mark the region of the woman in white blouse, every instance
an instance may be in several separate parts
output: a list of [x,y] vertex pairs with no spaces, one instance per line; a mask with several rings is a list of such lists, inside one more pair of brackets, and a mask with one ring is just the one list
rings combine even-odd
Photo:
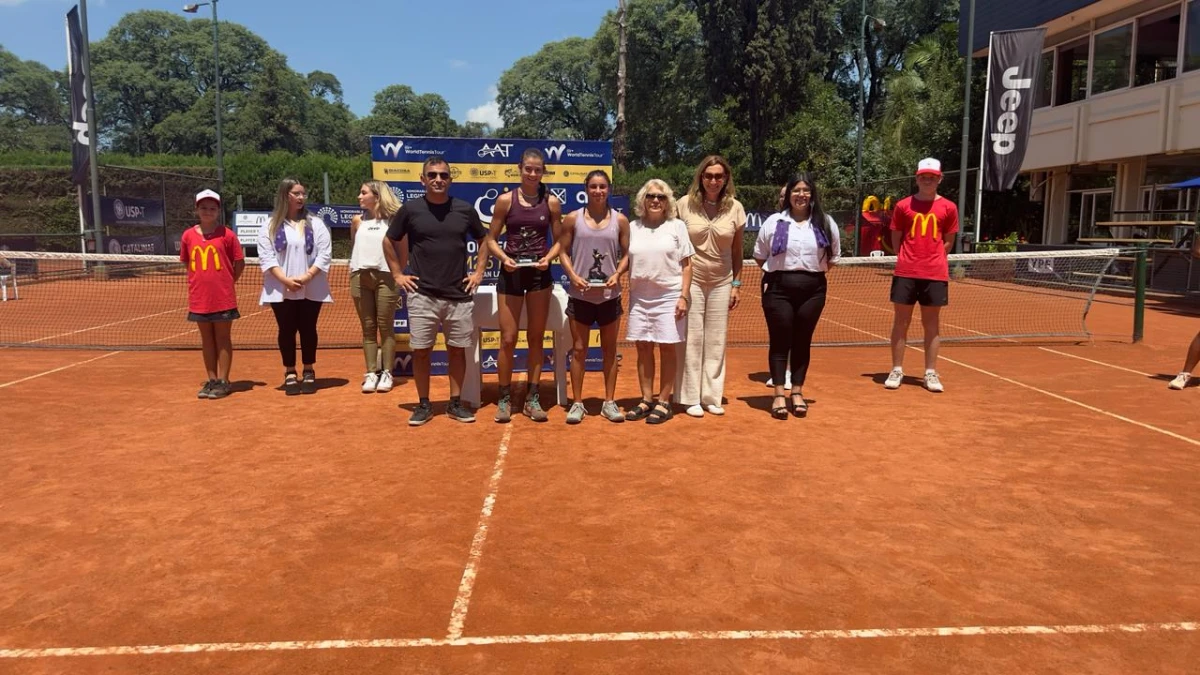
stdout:
[[379,181],[370,181],[361,185],[358,201],[364,212],[361,216],[354,216],[351,223],[350,294],[355,306],[363,333],[363,346],[366,369],[361,389],[363,393],[387,393],[393,388],[392,371],[394,365],[395,343],[394,320],[399,298],[398,288],[384,256],[383,247],[390,220],[400,209],[400,205],[386,184]]
[[[314,367],[318,342],[317,323],[323,303],[332,302],[328,274],[332,255],[331,236],[323,221],[308,214],[305,208],[306,191],[302,184],[290,178],[280,182],[273,211],[267,226],[260,229],[257,240],[258,253],[263,274],[263,288],[259,304],[270,304],[278,325],[278,344],[285,371],[284,391],[288,395],[316,393],[316,383]],[[300,336],[303,370],[301,379],[296,374],[296,334]]]
[[769,368],[776,395],[770,412],[778,419],[787,419],[789,410],[784,383],[790,366],[791,397],[790,408],[793,415],[803,418],[808,412],[802,391],[810,361],[812,337],[826,302],[826,271],[840,260],[840,239],[836,223],[823,212],[816,184],[811,176],[805,173],[789,181],[785,189],[787,207],[763,222],[755,245],[754,258],[764,271],[762,304],[769,335]]
[[[661,424],[673,416],[671,405],[677,367],[676,350],[684,334],[692,275],[690,259],[694,252],[686,224],[676,217],[677,209],[672,190],[663,180],[651,179],[637,193],[634,209],[638,218],[631,223],[628,252],[630,263],[629,294],[630,301],[625,339],[636,342],[638,359],[637,368],[642,400],[625,414],[628,420],[645,420],[650,424]],[[657,345],[661,362],[660,388],[656,397],[654,393],[655,351]]]

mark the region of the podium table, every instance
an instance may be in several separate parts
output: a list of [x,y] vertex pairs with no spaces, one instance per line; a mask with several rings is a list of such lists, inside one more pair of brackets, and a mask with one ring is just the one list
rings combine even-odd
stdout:
[[[480,286],[474,294],[473,318],[475,334],[475,343],[473,348],[466,350],[466,370],[461,395],[463,401],[477,409],[481,403],[482,378],[481,355],[481,332],[486,331],[499,331],[499,298],[495,286]],[[552,290],[546,329],[553,336],[553,348],[552,355],[558,405],[564,405],[567,400],[567,354],[572,344],[569,320],[565,313],[568,297],[561,285],[555,284]],[[528,311],[526,307],[520,319],[519,328],[526,329]]]

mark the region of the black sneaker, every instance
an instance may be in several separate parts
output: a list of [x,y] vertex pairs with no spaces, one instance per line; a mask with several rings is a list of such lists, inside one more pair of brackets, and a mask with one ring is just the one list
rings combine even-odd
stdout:
[[197,398],[202,399],[207,399],[211,398],[211,391],[213,386],[216,382],[216,380],[209,380],[202,385],[202,387],[197,394]]
[[314,394],[316,391],[315,372],[311,370],[307,370],[303,372],[303,377],[300,384],[301,393],[306,394]]
[[230,395],[231,391],[230,383],[226,380],[217,380],[212,383],[209,394],[209,399],[218,399],[226,397]]
[[428,403],[419,403],[413,411],[408,422],[409,426],[419,426],[423,425],[431,420],[433,416],[432,406]]
[[301,394],[301,385],[295,372],[289,372],[285,374],[285,381],[283,386],[286,396],[293,396]]
[[476,418],[474,413],[466,406],[459,401],[451,401],[447,408],[447,415],[457,421],[467,423],[474,422]]

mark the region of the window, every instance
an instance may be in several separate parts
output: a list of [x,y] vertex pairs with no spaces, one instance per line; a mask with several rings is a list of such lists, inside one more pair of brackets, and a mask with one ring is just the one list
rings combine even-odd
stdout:
[[1140,18],[1137,23],[1137,38],[1136,57],[1134,63],[1134,86],[1140,86],[1172,79],[1177,75],[1177,55],[1180,27],[1180,14],[1178,8],[1171,8],[1165,11]]
[[1094,35],[1094,52],[1091,93],[1093,95],[1128,87],[1130,83],[1130,66],[1133,31],[1133,24],[1129,23]]
[[1057,62],[1055,70],[1055,86],[1054,105],[1061,105],[1085,99],[1087,95],[1088,43],[1084,41],[1060,48],[1057,53]]
[[1034,104],[1034,108],[1049,107],[1052,103],[1052,95],[1054,88],[1054,68],[1055,52],[1051,50],[1042,53],[1040,65],[1040,81]]
[[1188,4],[1187,15],[1186,42],[1184,48],[1184,72],[1200,69],[1200,0],[1194,0]]

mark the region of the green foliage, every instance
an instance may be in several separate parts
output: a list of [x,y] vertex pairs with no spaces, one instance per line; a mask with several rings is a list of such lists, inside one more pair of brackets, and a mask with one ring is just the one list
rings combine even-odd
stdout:
[[62,74],[53,72],[40,63],[22,60],[0,46],[0,151],[15,150],[56,150],[69,148],[69,132],[67,128],[68,111]]
[[561,41],[548,43],[533,55],[521,58],[503,73],[498,84],[497,102],[504,125],[501,135],[516,138],[593,139],[609,138],[611,132],[610,120],[611,110],[603,100],[601,79],[593,59],[592,40],[583,38],[570,38]]

